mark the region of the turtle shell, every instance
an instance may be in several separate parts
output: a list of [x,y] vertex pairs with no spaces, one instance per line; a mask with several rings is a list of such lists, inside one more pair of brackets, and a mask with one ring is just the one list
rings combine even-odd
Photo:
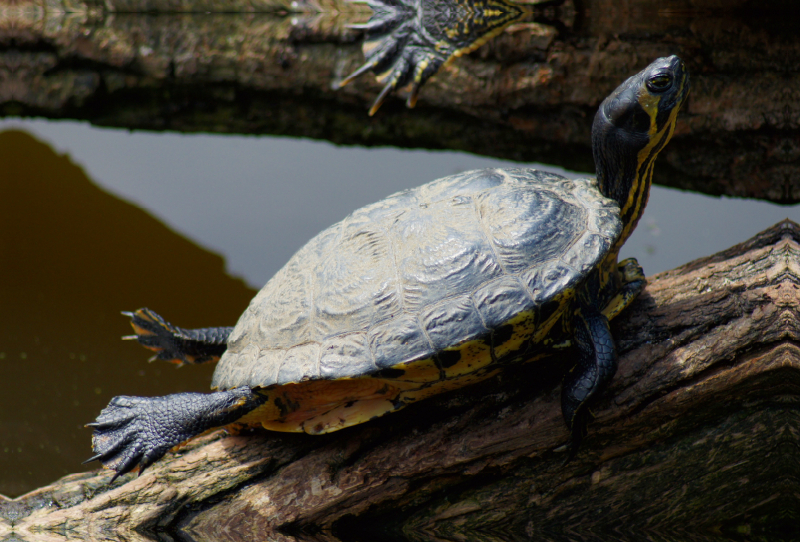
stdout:
[[[214,375],[213,386],[222,390],[241,386],[262,387],[311,380],[361,377],[412,364],[479,338],[494,337],[492,360],[497,358],[501,330],[524,313],[530,329],[543,326],[566,301],[611,248],[622,230],[617,203],[601,195],[593,179],[574,180],[546,172],[523,168],[475,170],[440,179],[417,188],[401,192],[358,210],[310,240],[256,295],[236,325]],[[529,329],[526,340],[535,337]]]

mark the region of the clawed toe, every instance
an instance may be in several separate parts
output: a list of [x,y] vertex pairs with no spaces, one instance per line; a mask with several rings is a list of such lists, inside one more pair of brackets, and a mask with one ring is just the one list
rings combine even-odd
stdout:
[[94,430],[91,447],[96,454],[85,462],[99,461],[106,467],[115,471],[114,479],[139,467],[140,474],[145,468],[164,455],[169,446],[159,445],[158,435],[151,434],[147,421],[150,415],[148,411],[149,400],[145,398],[121,396],[114,398],[93,423],[86,424]]
[[144,347],[156,353],[153,359],[160,359],[181,365],[187,361],[177,347],[181,330],[168,322],[162,317],[150,309],[141,308],[133,312],[123,311],[122,315],[129,316],[135,335],[122,336],[124,340],[136,340]]
[[265,402],[266,396],[255,393],[248,386],[230,390],[206,394],[196,393],[182,393],[159,397],[118,396],[113,399],[94,422],[87,425],[94,430],[92,441],[94,455],[89,461],[99,460],[104,466],[117,472],[114,478],[138,468],[140,473],[149,466],[160,459],[172,448],[212,428],[227,426]]

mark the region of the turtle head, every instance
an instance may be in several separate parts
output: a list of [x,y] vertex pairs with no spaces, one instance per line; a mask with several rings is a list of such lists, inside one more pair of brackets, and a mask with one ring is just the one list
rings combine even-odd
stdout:
[[689,89],[689,76],[683,63],[676,55],[656,60],[639,73],[629,78],[602,102],[595,117],[592,132],[594,158],[596,166],[598,183],[602,193],[618,202],[624,227],[621,239],[622,243],[629,236],[639,219],[647,202],[655,158],[672,136],[678,111],[685,100]]

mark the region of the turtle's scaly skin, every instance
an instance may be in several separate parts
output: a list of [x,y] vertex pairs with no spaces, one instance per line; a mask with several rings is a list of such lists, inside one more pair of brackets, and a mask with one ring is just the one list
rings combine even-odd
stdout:
[[[661,58],[625,82],[600,105],[592,130],[597,180],[574,180],[531,169],[488,169],[452,176],[400,193],[362,209],[315,237],[258,293],[232,332],[180,330],[144,308],[132,315],[141,342],[168,357],[191,363],[213,358],[224,335],[227,346],[214,375],[215,393],[114,399],[92,425],[94,456],[119,474],[149,465],[173,446],[208,429],[231,423],[259,425],[272,430],[324,433],[369,420],[426,397],[485,379],[510,362],[531,362],[570,342],[574,347],[564,369],[569,368],[562,387],[562,412],[572,435],[572,454],[584,435],[590,402],[601,393],[616,371],[616,351],[608,322],[629,304],[645,285],[644,274],[635,259],[617,263],[618,252],[640,218],[649,193],[654,160],[674,132],[678,110],[688,95],[689,77],[679,58]],[[200,336],[214,337],[205,352]]]
[[389,93],[397,89],[409,87],[408,107],[414,107],[421,86],[447,63],[478,48],[499,34],[511,24],[524,18],[529,12],[525,6],[511,4],[503,0],[367,0],[374,14],[366,24],[353,26],[366,31],[363,49],[366,61],[361,67],[341,82],[342,86],[370,70],[374,72],[378,81],[386,84],[369,111],[370,116],[375,114]]

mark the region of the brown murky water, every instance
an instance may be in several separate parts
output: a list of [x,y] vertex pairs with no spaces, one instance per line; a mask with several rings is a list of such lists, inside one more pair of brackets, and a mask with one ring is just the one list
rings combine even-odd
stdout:
[[126,394],[165,394],[178,391],[207,390],[213,366],[179,370],[165,364],[147,364],[147,352],[134,343],[123,343],[119,337],[131,331],[120,311],[148,305],[191,327],[216,322],[234,322],[254,292],[241,281],[225,275],[222,258],[199,248],[167,228],[142,210],[99,189],[68,157],[62,156],[24,132],[0,132],[0,160],[5,174],[0,189],[0,251],[3,263],[0,267],[0,362],[4,390],[0,396],[0,493],[13,496],[50,482],[70,472],[97,468],[79,464],[90,455],[90,431],[81,425],[92,421],[112,396]]

